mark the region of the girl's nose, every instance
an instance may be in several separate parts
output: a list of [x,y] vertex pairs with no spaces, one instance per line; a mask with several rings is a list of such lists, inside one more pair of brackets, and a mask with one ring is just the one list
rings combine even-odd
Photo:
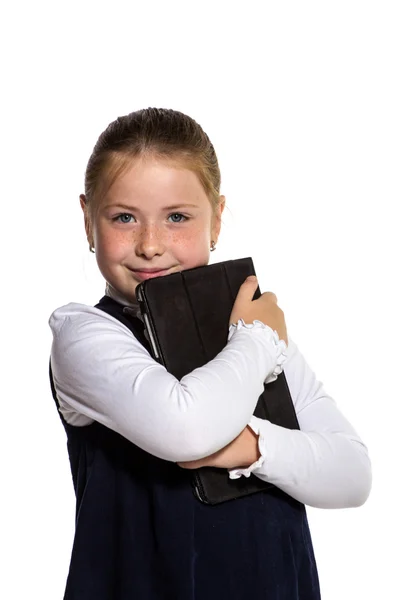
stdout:
[[150,259],[154,256],[163,254],[165,248],[162,234],[159,228],[147,226],[148,227],[143,228],[137,240],[135,248],[136,254],[139,256],[144,256],[148,259]]

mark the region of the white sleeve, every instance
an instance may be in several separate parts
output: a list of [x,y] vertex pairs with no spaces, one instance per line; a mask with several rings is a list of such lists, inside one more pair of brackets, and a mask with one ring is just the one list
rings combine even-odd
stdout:
[[119,433],[138,446],[157,457],[171,461],[187,461],[200,459],[217,451],[229,443],[243,430],[253,413],[265,379],[274,375],[282,349],[272,329],[259,322],[248,326],[238,327],[224,349],[209,363],[178,380],[154,360],[126,326],[105,312],[93,307],[72,303],[55,311],[51,316],[49,322],[53,335],[51,358],[53,377],[61,412],[68,423],[75,426],[84,426],[96,421]]
[[301,430],[289,430],[253,416],[249,423],[254,432],[259,435],[260,459],[247,469],[234,469],[230,471],[230,478],[249,476],[251,472],[260,478],[272,483],[299,501],[317,508],[345,508],[359,506],[365,502],[371,489],[371,466],[367,449],[351,425],[338,409],[335,402],[325,391],[293,341],[289,338],[287,357],[284,370]]

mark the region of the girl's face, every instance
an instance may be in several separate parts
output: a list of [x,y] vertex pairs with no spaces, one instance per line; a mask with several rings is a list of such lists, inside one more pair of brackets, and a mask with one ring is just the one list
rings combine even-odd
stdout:
[[224,197],[221,196],[221,203],[215,215],[209,200],[196,174],[187,169],[177,167],[153,158],[135,160],[129,169],[115,181],[98,207],[92,221],[89,220],[83,199],[81,204],[85,214],[86,230],[93,238],[98,266],[105,280],[118,292],[131,301],[135,301],[135,290],[138,283],[146,279],[208,264],[211,240],[217,242],[221,224],[221,216],[224,206]]

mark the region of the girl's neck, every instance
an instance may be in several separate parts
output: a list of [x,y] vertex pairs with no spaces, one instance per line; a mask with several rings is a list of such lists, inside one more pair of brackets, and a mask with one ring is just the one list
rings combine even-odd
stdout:
[[128,300],[123,296],[112,286],[107,282],[106,284],[105,295],[111,297],[111,298],[124,306],[127,306],[139,310],[139,306],[137,302],[133,302]]

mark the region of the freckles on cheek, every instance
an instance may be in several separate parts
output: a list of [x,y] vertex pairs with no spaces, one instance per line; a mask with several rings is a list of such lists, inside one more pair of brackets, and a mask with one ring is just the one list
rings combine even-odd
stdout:
[[187,248],[193,245],[193,240],[194,240],[193,236],[176,233],[172,237],[172,244],[177,247],[183,248]]
[[208,242],[208,232],[206,228],[201,226],[199,226],[183,231],[175,231],[172,236],[172,240],[174,244],[187,247],[200,247],[203,245],[207,246]]
[[208,253],[208,242],[207,232],[202,227],[197,230],[192,230],[189,232],[175,232],[171,238],[172,246],[175,250],[176,256],[182,264],[186,265],[186,268],[192,268],[207,263],[209,258]]
[[103,233],[103,242],[105,247],[110,251],[117,251],[127,246],[128,244],[128,240],[125,232],[121,231],[108,231]]
[[202,236],[200,232],[192,232],[191,233],[181,232],[174,233],[172,237],[172,242],[173,246],[188,253],[192,253],[202,247],[205,243],[204,236]]

